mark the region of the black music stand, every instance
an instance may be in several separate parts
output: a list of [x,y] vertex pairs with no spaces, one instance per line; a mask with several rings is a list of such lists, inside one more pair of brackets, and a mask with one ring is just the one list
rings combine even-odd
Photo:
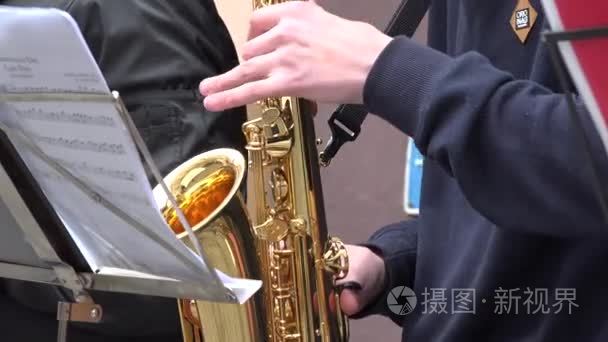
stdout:
[[[175,197],[170,191],[118,93],[109,91],[76,23],[66,12],[52,9],[18,9],[0,6],[0,12],[8,34],[0,39],[1,50],[10,52],[10,56],[30,56],[37,63],[35,68],[22,67],[29,72],[26,82],[15,82],[22,79],[21,75],[12,76],[3,69],[6,80],[0,79],[0,223],[0,277],[50,284],[68,289],[72,295],[58,306],[58,340],[64,342],[66,338],[68,321],[96,323],[104,318],[103,308],[94,302],[88,291],[104,291],[173,298],[196,300],[241,304],[261,287],[261,281],[230,278],[212,267]],[[46,154],[35,139],[35,133],[23,130],[18,123],[14,123],[10,108],[23,103],[54,107],[77,104],[93,112],[103,108],[112,119],[119,122],[116,129],[129,135],[142,165],[147,167],[171,203],[190,240],[191,246],[198,258],[191,255],[186,245],[172,239],[178,239],[169,231],[159,231],[165,227],[145,222],[147,213],[141,218],[109,200],[101,185],[73,174],[70,161],[61,161]],[[112,216],[112,222],[121,221],[121,233],[134,233],[120,236],[122,240],[144,238],[150,243],[143,257],[153,265],[160,261],[168,261],[155,268],[138,261],[125,260],[137,254],[127,254],[113,246],[111,239],[96,236],[104,227],[83,229],[61,212],[57,193],[43,191],[49,181],[33,177],[42,177],[42,172],[23,160],[29,160],[24,151],[70,186],[70,190],[80,192],[77,200],[85,198],[96,206],[90,207]],[[38,46],[47,40],[36,40],[45,29],[45,24],[58,35],[52,41],[74,42],[63,46],[71,51],[72,62],[78,66],[74,77],[71,66],[58,71],[53,69],[71,60],[64,60],[61,51],[54,53]],[[102,255],[120,262],[105,261],[97,266],[96,255]],[[154,256],[162,250],[164,257],[171,256],[171,261]],[[103,86],[89,87],[91,79]],[[71,201],[68,205],[78,208],[78,201]],[[183,269],[179,272],[170,272],[178,266]],[[44,129],[54,130],[56,126],[48,126]],[[82,74],[86,80],[77,80]]]
[[571,115],[576,126],[576,130],[579,134],[579,138],[586,157],[591,166],[593,175],[592,180],[594,189],[604,215],[604,221],[608,227],[608,191],[603,190],[600,179],[600,171],[591,153],[591,144],[587,136],[584,131],[579,112],[576,107],[574,100],[574,95],[569,86],[568,70],[562,61],[558,44],[565,41],[587,40],[608,37],[608,27],[595,27],[575,30],[551,31],[543,32],[543,38],[549,49],[550,56],[560,83],[562,90],[566,96],[567,104]]
[[[0,217],[2,237],[0,241],[0,277],[48,284],[63,287],[72,293],[73,302],[58,302],[57,317],[59,322],[57,341],[66,342],[68,322],[99,323],[103,318],[103,308],[94,302],[87,291],[93,290],[126,293],[174,298],[185,298],[234,303],[238,302],[237,296],[228,288],[226,292],[210,291],[208,284],[155,277],[150,278],[137,276],[100,274],[91,269],[75,242],[14,147],[8,137],[17,138],[8,127],[0,123]],[[155,174],[159,176],[158,170],[127,112],[117,92],[113,92],[111,96],[80,94],[76,95],[54,94],[0,94],[0,101],[110,101],[114,103],[131,134],[144,159]],[[133,228],[141,230],[137,223],[98,194],[90,193],[91,196],[100,196],[99,201],[108,205],[110,210],[131,224]],[[72,180],[82,191],[89,192],[93,191],[69,173],[63,173],[67,178]],[[33,146],[29,146],[42,158],[49,158]],[[56,171],[68,172],[60,169]]]

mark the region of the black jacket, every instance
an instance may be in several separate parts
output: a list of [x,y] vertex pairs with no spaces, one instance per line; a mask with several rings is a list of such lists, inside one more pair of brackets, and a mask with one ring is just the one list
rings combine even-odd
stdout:
[[[0,2],[4,5],[54,7],[66,10],[73,16],[80,28],[111,89],[119,91],[161,171],[167,173],[185,160],[204,151],[219,147],[232,147],[243,151],[245,143],[240,127],[247,117],[243,107],[228,113],[213,113],[205,110],[198,96],[198,84],[203,78],[227,71],[238,63],[235,48],[224,23],[219,16],[212,0],[177,0],[173,1],[153,0],[15,0]],[[105,307],[105,323],[98,325],[80,325],[81,329],[92,330],[91,334],[79,332],[77,328],[70,332],[70,340],[94,340],[93,335],[109,335],[120,336],[132,342],[135,336],[162,335],[164,341],[179,341],[179,324],[175,300],[118,294],[94,293],[94,299]],[[55,341],[55,333],[46,331],[44,327],[55,328],[56,301],[66,295],[60,288],[6,280],[0,306],[0,327],[3,337],[10,336],[17,340]],[[34,329],[17,328],[25,320],[26,327],[38,326]],[[22,314],[7,313],[8,309]],[[121,340],[101,338],[105,341]]]
[[[608,262],[608,228],[595,191],[592,165],[604,176],[608,168],[605,151],[584,104],[577,95],[575,100],[583,130],[579,129],[570,112],[541,33],[547,29],[545,12],[539,0],[529,1],[539,14],[526,42],[522,44],[509,24],[518,1],[434,0],[429,17],[429,48],[402,37],[391,42],[376,61],[365,86],[364,97],[367,108],[413,138],[424,157],[420,213],[417,219],[389,226],[377,232],[368,243],[382,253],[387,265],[388,285],[371,312],[381,312],[404,325],[403,341],[527,341],[607,341],[608,297],[600,295],[608,285],[606,266]],[[387,297],[403,294],[398,286],[409,286],[419,299],[412,313],[405,315],[395,310],[399,305],[387,306]],[[580,132],[588,137],[594,165],[587,159]],[[602,192],[606,189],[605,177],[601,177]]]

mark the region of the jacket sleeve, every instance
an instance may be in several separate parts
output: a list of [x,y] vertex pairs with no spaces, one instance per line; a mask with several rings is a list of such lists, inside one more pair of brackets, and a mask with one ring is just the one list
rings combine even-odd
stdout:
[[[375,113],[412,137],[423,155],[439,163],[443,170],[455,179],[467,199],[476,210],[496,225],[508,229],[558,236],[605,235],[608,230],[596,192],[591,166],[584,152],[577,127],[568,109],[565,95],[553,92],[532,81],[517,80],[511,75],[492,66],[486,58],[472,51],[454,58],[405,38],[399,37],[393,40],[381,54],[370,72],[364,88],[364,102],[370,112]],[[576,99],[586,135],[590,140],[591,152],[601,175],[607,172],[605,153],[599,138],[581,101]]]
[[398,324],[402,324],[403,315],[397,315],[388,310],[387,301],[387,297],[392,289],[401,286],[413,287],[416,261],[417,247],[417,231],[418,223],[417,219],[413,219],[392,224],[384,227],[374,233],[366,243],[359,244],[369,248],[382,258],[385,264],[385,270],[386,274],[384,290],[365,308],[360,312],[350,318],[357,319],[376,314],[386,316]]

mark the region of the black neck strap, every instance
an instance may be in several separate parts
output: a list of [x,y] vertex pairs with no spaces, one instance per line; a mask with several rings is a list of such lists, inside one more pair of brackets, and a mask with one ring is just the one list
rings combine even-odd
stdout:
[[[367,111],[363,105],[343,104],[336,109],[328,121],[331,132],[331,136],[324,150],[320,155],[320,161],[322,166],[328,166],[331,161],[345,142],[354,141],[358,136],[361,130],[361,126],[367,115]],[[402,35],[412,37],[426,13],[430,5],[430,0],[403,0],[396,11],[384,32],[391,37]]]

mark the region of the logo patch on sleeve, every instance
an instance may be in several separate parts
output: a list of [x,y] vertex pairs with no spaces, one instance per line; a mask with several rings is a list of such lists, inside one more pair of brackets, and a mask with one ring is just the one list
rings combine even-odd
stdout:
[[538,16],[538,13],[532,5],[529,0],[518,0],[517,4],[512,15],[510,23],[515,34],[523,45],[525,43],[531,31]]

